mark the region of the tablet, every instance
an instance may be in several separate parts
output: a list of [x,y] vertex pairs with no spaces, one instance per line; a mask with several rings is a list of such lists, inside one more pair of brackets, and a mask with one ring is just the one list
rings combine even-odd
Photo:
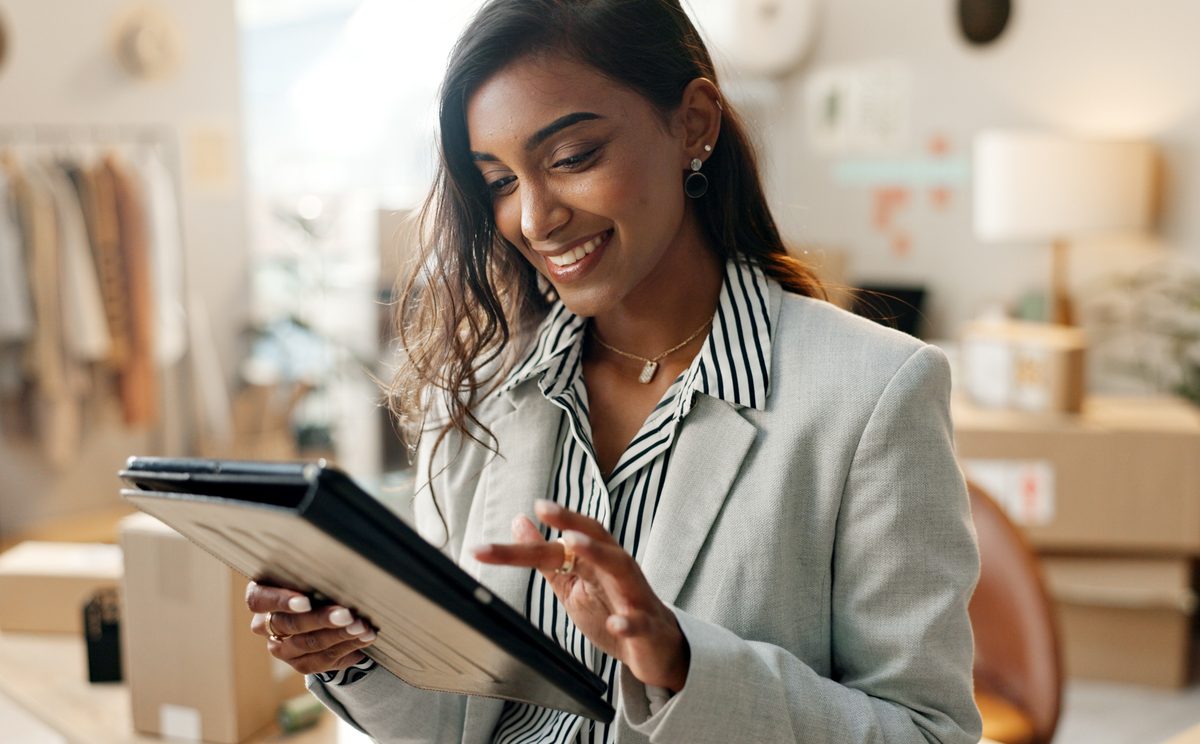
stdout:
[[377,630],[377,640],[363,651],[400,679],[422,689],[508,699],[562,710],[610,723],[615,713],[604,697],[606,683],[410,528],[405,522],[354,483],[346,474],[322,461],[307,463],[260,462],[182,458],[132,457],[119,475],[131,488],[121,490],[123,498],[142,511],[151,514],[251,580],[304,592],[319,603],[335,603],[348,607]]

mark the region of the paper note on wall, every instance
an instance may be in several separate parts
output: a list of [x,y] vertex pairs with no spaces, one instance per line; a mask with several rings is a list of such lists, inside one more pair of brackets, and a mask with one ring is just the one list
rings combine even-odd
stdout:
[[189,188],[207,196],[228,196],[236,190],[235,136],[230,127],[219,125],[193,125],[183,132],[185,183]]
[[1044,526],[1053,522],[1055,515],[1055,472],[1052,463],[1046,460],[966,459],[961,462],[967,478],[979,485],[1002,507],[1014,523],[1023,526]]
[[874,154],[903,152],[910,144],[911,131],[913,74],[910,66],[895,60],[876,60],[853,65],[831,66],[816,70],[808,75],[805,87],[806,131],[808,142],[815,152],[827,155]]

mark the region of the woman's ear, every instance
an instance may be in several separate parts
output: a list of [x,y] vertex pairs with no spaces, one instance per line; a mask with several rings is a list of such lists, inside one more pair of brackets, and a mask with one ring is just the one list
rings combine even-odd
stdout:
[[[684,160],[680,167],[687,169],[692,158],[698,158],[702,161],[706,161],[716,143],[720,130],[723,111],[720,92],[714,83],[706,78],[696,78],[687,85],[683,92],[680,105],[676,112],[675,119],[683,138]],[[705,146],[709,146],[710,150],[705,150]]]

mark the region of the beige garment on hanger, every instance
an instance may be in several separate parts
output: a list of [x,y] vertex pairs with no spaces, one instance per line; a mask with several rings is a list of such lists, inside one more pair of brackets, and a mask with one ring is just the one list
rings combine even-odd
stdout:
[[97,273],[78,195],[65,172],[59,166],[47,165],[44,169],[55,205],[57,221],[60,255],[63,334],[67,351],[75,361],[89,363],[107,360],[110,350],[111,342]]
[[82,417],[78,394],[87,381],[81,368],[71,360],[64,345],[61,289],[61,254],[55,205],[48,176],[37,163],[27,163],[16,183],[16,191],[21,212],[36,324],[26,355],[27,374],[33,382],[30,399],[34,428],[44,456],[53,467],[63,468],[70,464],[78,450],[82,432]]
[[111,152],[104,160],[104,165],[111,177],[114,189],[120,248],[125,276],[129,325],[129,354],[120,374],[120,386],[125,424],[132,426],[151,426],[157,422],[159,409],[159,384],[155,362],[154,315],[148,227],[143,197],[125,165]]

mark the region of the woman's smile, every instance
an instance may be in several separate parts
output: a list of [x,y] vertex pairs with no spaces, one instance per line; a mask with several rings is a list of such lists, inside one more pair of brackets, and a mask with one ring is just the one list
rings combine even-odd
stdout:
[[539,253],[546,273],[553,282],[563,284],[582,280],[601,259],[615,231],[609,229],[581,242],[577,242],[566,249],[553,254]]

